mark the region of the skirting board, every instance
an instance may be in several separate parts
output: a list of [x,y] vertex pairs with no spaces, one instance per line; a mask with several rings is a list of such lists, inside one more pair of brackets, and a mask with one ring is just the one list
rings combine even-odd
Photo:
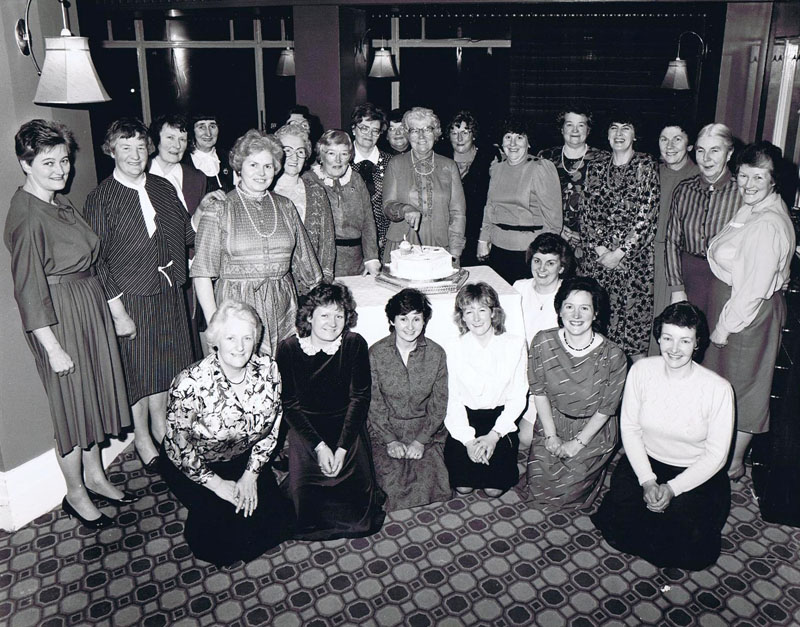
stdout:
[[[55,449],[51,449],[45,453],[6,472],[0,473],[0,528],[7,531],[16,531],[36,518],[59,506],[66,492],[66,485],[57,462]],[[102,450],[103,467],[108,467],[126,447],[133,442],[133,434],[129,433],[124,440],[112,439],[109,445]]]

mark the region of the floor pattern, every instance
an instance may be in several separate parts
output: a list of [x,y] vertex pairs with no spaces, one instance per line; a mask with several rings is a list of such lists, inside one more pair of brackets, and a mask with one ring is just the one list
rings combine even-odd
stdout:
[[[760,519],[748,479],[734,486],[732,510],[724,532],[723,554],[716,565],[700,573],[655,568],[641,559],[618,553],[606,545],[585,514],[542,513],[523,504],[513,490],[497,500],[475,493],[440,504],[391,514],[381,532],[367,539],[286,543],[252,562],[220,570],[191,556],[182,536],[185,512],[158,477],[146,474],[132,451],[127,451],[112,465],[110,478],[141,496],[140,501],[117,512],[118,526],[94,534],[56,509],[15,533],[0,532],[0,624],[14,627],[98,625],[159,627],[200,625],[331,627],[353,625],[459,626],[464,625],[571,627],[660,625],[716,627],[800,625],[800,529],[765,523]],[[103,507],[110,516],[115,508]]]

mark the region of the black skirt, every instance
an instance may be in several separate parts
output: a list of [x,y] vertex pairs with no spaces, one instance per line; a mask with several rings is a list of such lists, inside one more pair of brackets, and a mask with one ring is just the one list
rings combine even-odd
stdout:
[[[208,488],[193,481],[174,465],[166,454],[162,445],[160,463],[161,475],[173,493],[189,511],[184,530],[185,539],[196,558],[221,566],[229,565],[239,560],[249,561],[258,557],[271,548],[293,536],[294,518],[292,505],[283,495],[278,487],[270,465],[263,467],[258,479],[258,504],[252,515],[246,518],[240,513],[236,513],[234,505],[220,498]],[[237,481],[246,469],[250,454],[248,452],[230,460],[209,463],[208,467],[222,479]]]
[[[597,512],[590,517],[608,544],[620,551],[639,556],[658,567],[675,567],[694,571],[704,569],[716,563],[721,551],[721,533],[730,509],[730,483],[724,468],[704,483],[690,491],[674,497],[663,514],[649,511],[643,499],[643,490],[626,456],[622,456],[612,476],[610,488]],[[671,466],[649,458],[650,463],[660,485],[684,472],[685,468]]]
[[[518,433],[514,432],[501,437],[496,446],[488,465],[472,462],[468,456],[466,446],[448,435],[445,445],[444,456],[450,479],[450,485],[454,488],[459,487],[488,488],[506,490],[516,485],[519,479],[517,456],[519,441]],[[493,409],[476,410],[466,407],[469,424],[475,429],[476,437],[488,434],[492,429],[497,418],[505,407],[501,406]]]

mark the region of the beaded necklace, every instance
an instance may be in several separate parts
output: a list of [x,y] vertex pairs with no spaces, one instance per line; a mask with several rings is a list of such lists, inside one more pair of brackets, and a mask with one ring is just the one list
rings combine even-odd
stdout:
[[[277,229],[278,221],[277,211],[273,199],[267,190],[261,196],[252,196],[243,191],[237,186],[237,194],[244,208],[248,218],[253,228],[261,237],[266,238],[272,237]],[[268,234],[264,234],[257,226],[252,217],[245,199],[248,198],[258,201],[263,200],[265,197],[269,198],[273,211],[274,221],[272,231]]]

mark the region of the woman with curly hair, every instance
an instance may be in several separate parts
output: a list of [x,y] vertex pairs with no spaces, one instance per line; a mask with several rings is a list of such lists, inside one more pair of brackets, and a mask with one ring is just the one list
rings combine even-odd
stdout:
[[313,540],[368,536],[380,529],[385,514],[382,508],[384,496],[376,481],[366,424],[371,395],[370,365],[366,340],[351,330],[357,321],[356,304],[348,288],[338,283],[328,284],[322,283],[302,299],[296,317],[297,334],[281,342],[276,356],[283,383],[283,409],[289,426],[288,439],[289,473],[286,485],[297,516],[297,538]]
[[292,202],[283,196],[270,192],[269,188],[280,169],[285,150],[278,140],[257,130],[250,130],[236,141],[230,155],[231,164],[240,177],[238,186],[228,194],[224,203],[217,203],[216,210],[205,213],[198,230],[195,256],[191,271],[198,300],[207,319],[211,318],[220,300],[227,299],[239,300],[254,307],[265,327],[258,353],[274,354],[279,341],[291,335],[296,307],[297,291],[306,292],[322,281],[322,273],[311,241]]
[[465,244],[465,219],[466,204],[458,166],[453,160],[434,153],[433,148],[442,133],[440,121],[431,109],[416,106],[404,114],[403,123],[408,133],[411,150],[392,159],[389,163],[384,180],[383,199],[383,210],[390,223],[383,259],[385,263],[391,262],[390,254],[405,238],[412,243],[427,246],[438,246],[446,248],[457,264]]

